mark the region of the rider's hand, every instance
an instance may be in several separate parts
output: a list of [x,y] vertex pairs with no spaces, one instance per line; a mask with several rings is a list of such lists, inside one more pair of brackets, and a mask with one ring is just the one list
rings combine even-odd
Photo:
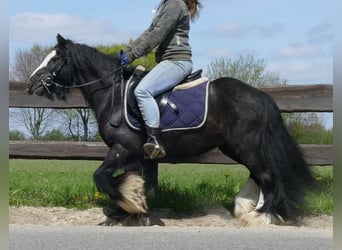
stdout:
[[126,65],[130,63],[129,58],[128,60],[127,55],[125,51],[121,50],[120,53],[121,61],[121,65]]

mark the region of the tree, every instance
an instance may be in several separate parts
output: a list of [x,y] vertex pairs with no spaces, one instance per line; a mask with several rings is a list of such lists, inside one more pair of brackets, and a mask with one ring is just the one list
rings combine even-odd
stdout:
[[[20,126],[24,127],[33,139],[40,139],[40,137],[44,132],[45,128],[49,126],[50,117],[54,111],[50,109],[38,108],[23,108],[19,109],[10,109],[10,124],[16,123]],[[47,47],[42,47],[38,45],[34,45],[30,50],[20,50],[20,49],[16,52],[15,63],[11,68],[10,73],[10,79],[20,81],[27,81],[32,73],[40,64],[51,49]]]
[[241,56],[235,60],[224,58],[220,58],[213,62],[208,66],[206,74],[210,79],[214,79],[222,77],[231,77],[236,78],[242,81],[247,83],[252,86],[257,87],[264,87],[276,85],[286,85],[287,81],[285,79],[281,79],[278,73],[274,72],[269,72],[265,70],[267,65],[265,59],[255,59],[252,54],[245,57]]
[[[145,56],[137,59],[133,62],[132,66],[135,67],[133,66],[141,65],[150,70],[151,69],[156,65],[155,58],[155,53],[154,51]],[[102,45],[96,47],[98,50],[107,55],[118,56],[119,56],[120,52],[120,50],[123,50],[127,45],[123,43],[123,44],[114,45],[110,45],[106,46]]]
[[21,116],[19,120],[23,121],[24,126],[31,135],[34,140],[39,140],[48,127],[49,126],[48,121],[50,117],[53,113],[53,111],[49,109],[39,108],[33,108],[31,109],[21,109]]
[[87,108],[80,108],[76,109],[69,109],[58,111],[58,112],[61,117],[65,122],[64,125],[69,134],[73,139],[75,141],[88,141],[92,139],[92,134],[96,135],[97,127],[97,122],[91,109]]
[[46,56],[51,50],[51,48],[49,47],[43,47],[39,45],[35,45],[29,50],[23,50],[19,49],[16,53],[15,58],[15,63],[11,68],[10,75],[10,79],[20,81],[27,81],[33,72],[40,64]]

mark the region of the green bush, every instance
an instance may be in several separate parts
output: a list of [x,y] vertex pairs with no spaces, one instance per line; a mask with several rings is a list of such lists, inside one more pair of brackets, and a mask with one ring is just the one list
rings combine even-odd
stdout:
[[24,140],[26,139],[25,135],[20,131],[16,130],[14,131],[9,131],[9,140],[17,140],[19,141]]
[[47,132],[42,136],[40,140],[45,141],[63,141],[70,140],[70,138],[66,137],[61,131],[57,129],[53,129],[53,130]]

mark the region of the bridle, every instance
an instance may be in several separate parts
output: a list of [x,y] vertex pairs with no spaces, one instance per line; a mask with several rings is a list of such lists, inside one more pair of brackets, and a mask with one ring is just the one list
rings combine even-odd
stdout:
[[51,92],[49,88],[50,87],[53,85],[57,86],[55,87],[65,88],[67,87],[60,84],[56,81],[54,80],[58,75],[62,69],[66,64],[66,59],[64,59],[63,64],[60,65],[59,68],[51,73],[49,71],[50,75],[44,79],[41,79],[42,86],[43,86],[48,93],[49,94],[51,94]]
[[104,80],[120,71],[122,72],[122,71],[127,65],[128,64],[123,64],[118,68],[106,75],[101,78],[91,81],[78,85],[66,86],[62,84],[55,80],[64,66],[67,64],[67,60],[65,58],[62,64],[55,71],[51,72],[49,76],[44,79],[41,79],[41,81],[42,85],[49,94],[51,94],[51,92],[49,88],[53,85],[58,88],[67,89],[80,88],[88,86],[99,82]]

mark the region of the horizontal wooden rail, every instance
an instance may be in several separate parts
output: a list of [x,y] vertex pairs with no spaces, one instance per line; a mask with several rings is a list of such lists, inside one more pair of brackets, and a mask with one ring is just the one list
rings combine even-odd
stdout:
[[[109,148],[104,143],[98,142],[82,142],[48,141],[9,141],[9,154],[10,158],[33,159],[75,159],[103,160]],[[307,160],[310,165],[333,165],[333,145],[316,145],[306,144],[301,146]],[[175,159],[171,161],[166,161],[169,163],[203,163],[226,164],[232,164],[237,163],[223,154],[217,149],[215,149],[207,153],[195,157]],[[162,160],[161,162],[167,162]]]
[[[75,142],[43,142],[21,141],[9,141],[10,158],[26,158],[37,159],[41,158],[48,159],[86,159],[103,160],[108,149],[103,143]],[[263,88],[259,89],[271,95],[274,99],[282,112],[333,112],[333,84],[317,84],[315,85],[292,85]],[[13,108],[76,108],[84,108],[89,107],[80,90],[76,89],[71,90],[66,101],[52,101],[47,98],[39,97],[32,95],[28,95],[26,91],[26,83],[20,82],[10,81],[9,88],[9,106]],[[333,165],[333,145],[301,145],[307,160],[310,165]],[[217,148],[205,154],[195,157],[180,159],[174,159],[171,163],[235,163],[233,160],[225,156]]]
[[[274,99],[282,112],[333,112],[333,84],[317,84],[315,85],[292,85],[264,88],[259,89],[271,95]],[[84,99],[80,90],[78,89],[73,89],[68,96],[66,102],[62,101],[52,101],[47,98],[38,97],[34,95],[28,95],[26,92],[26,83],[11,81],[9,85],[9,106],[21,108],[30,107],[61,108],[78,108],[89,107]]]

